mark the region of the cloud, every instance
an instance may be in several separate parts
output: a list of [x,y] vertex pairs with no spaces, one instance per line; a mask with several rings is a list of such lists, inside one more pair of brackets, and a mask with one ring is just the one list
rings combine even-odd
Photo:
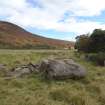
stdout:
[[101,12],[105,10],[105,0],[74,0],[73,4],[72,11],[76,16],[96,16],[101,14]]
[[[78,16],[84,17],[89,16],[87,17],[98,16],[104,11],[105,11],[105,0],[1,0],[0,3],[0,17],[6,17],[3,19],[17,24],[24,27],[31,27],[45,30],[49,30],[50,29],[62,32],[73,32],[76,34],[80,34],[90,32],[94,29],[97,28],[104,28],[105,30],[105,24],[102,23],[97,21],[87,20],[78,19]],[[66,17],[65,19],[65,15],[66,13]],[[61,21],[62,20],[64,21]]]

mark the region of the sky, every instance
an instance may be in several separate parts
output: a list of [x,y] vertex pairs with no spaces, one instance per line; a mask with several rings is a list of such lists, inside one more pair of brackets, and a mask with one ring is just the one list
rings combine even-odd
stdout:
[[0,0],[0,20],[5,21],[11,22],[16,24],[33,33],[41,35],[46,37],[58,39],[74,41],[76,36],[83,34],[91,33],[95,28],[105,29],[105,0]]

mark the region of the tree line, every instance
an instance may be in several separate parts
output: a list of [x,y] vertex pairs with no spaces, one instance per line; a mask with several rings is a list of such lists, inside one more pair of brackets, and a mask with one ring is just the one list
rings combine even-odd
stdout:
[[90,34],[84,34],[76,37],[76,40],[75,47],[79,52],[92,53],[105,52],[105,30],[100,29],[96,29]]
[[75,48],[77,49],[77,53],[82,52],[85,56],[85,58],[89,61],[95,62],[97,64],[103,66],[105,66],[105,30],[100,29],[96,29],[90,34],[86,34],[78,36],[76,38]]

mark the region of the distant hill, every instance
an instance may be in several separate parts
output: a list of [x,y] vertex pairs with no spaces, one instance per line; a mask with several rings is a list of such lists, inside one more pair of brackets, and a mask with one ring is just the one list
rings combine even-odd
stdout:
[[31,33],[16,25],[12,23],[1,21],[0,22],[0,48],[6,48],[10,49],[9,48],[13,49],[17,48],[15,49],[34,49],[32,48],[37,49],[51,49],[55,48],[59,49],[64,48],[69,48],[74,46],[74,43],[69,41],[60,40],[48,38],[44,37],[34,34]]

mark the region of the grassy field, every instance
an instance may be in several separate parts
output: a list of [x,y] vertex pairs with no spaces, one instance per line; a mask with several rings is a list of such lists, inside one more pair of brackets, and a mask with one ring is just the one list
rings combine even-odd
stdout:
[[56,51],[50,50],[37,50],[39,51],[31,50],[0,50],[0,63],[6,64],[9,67],[7,68],[11,68],[17,65],[25,64],[30,62],[35,63],[36,63],[45,58],[54,57],[67,58],[71,58],[82,65],[87,69],[88,74],[86,77],[86,78],[79,80],[74,80],[70,79],[61,81],[53,81],[55,80],[50,81],[43,79],[43,77],[39,74],[33,74],[23,78],[13,79],[9,80],[5,80],[1,75],[0,78],[0,105],[105,105],[105,68],[103,67],[98,67],[89,62],[86,61],[82,59],[78,58],[74,55],[73,51],[69,51],[55,50]]

